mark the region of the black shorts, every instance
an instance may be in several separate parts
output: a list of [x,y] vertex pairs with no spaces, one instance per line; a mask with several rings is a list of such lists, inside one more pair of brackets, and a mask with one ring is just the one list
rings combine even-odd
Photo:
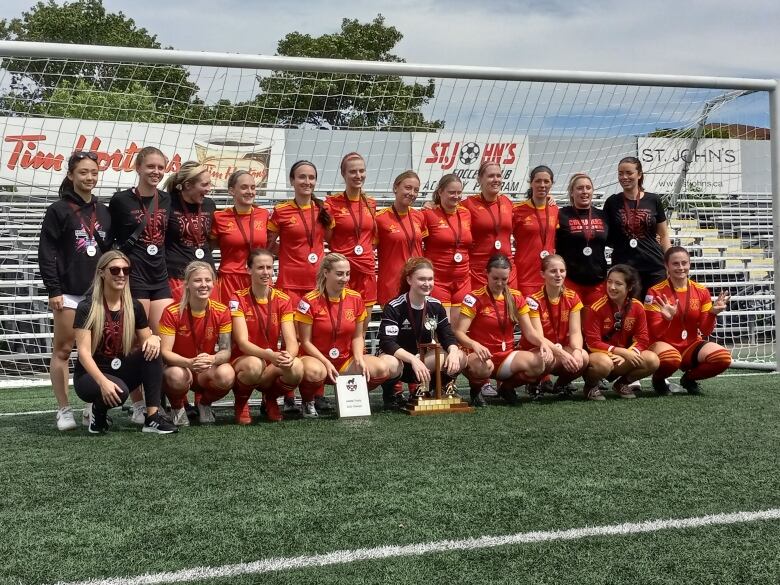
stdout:
[[154,301],[162,299],[172,299],[172,293],[167,281],[164,282],[152,287],[144,284],[135,283],[131,280],[130,285],[132,297],[136,299],[147,299],[151,301]]

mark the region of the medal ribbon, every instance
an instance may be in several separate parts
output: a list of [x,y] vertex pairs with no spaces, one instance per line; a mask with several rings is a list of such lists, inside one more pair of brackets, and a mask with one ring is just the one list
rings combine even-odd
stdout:
[[189,211],[188,204],[180,193],[179,195],[179,199],[183,214],[187,220],[187,222],[192,224],[195,238],[195,243],[198,248],[205,244],[201,222],[200,223],[201,209],[202,205],[198,202],[196,210],[194,213]]
[[294,199],[294,203],[298,214],[303,225],[307,241],[309,245],[310,253],[313,252],[314,234],[314,227],[316,222],[315,209],[315,205],[313,201],[310,204],[311,228],[307,224],[302,210],[298,203]]
[[[94,198],[91,202],[85,206],[81,207],[70,201],[68,203],[72,210],[75,216],[80,222],[82,227],[86,233],[90,244],[95,241],[94,234],[95,234],[96,218],[96,206]],[[91,207],[91,211],[88,222],[84,224],[84,218],[80,211],[87,207]]]
[[445,220],[455,236],[455,240],[454,244],[455,248],[455,253],[457,253],[460,243],[462,236],[462,224],[461,217],[456,208],[455,214],[457,218],[458,229],[456,233],[449,219],[449,214],[442,208],[443,215]]
[[143,231],[148,233],[148,237],[151,242],[156,242],[157,231],[157,227],[154,221],[154,215],[159,205],[159,194],[156,188],[155,190],[152,201],[148,208],[144,207],[143,203],[143,199],[134,188],[133,192],[138,201],[142,215],[147,223]]
[[555,343],[560,343],[560,325],[562,321],[563,303],[564,298],[562,289],[559,297],[559,301],[557,305],[558,309],[557,319],[557,323],[553,324],[553,311],[552,309],[553,305],[550,300],[545,286],[543,289],[544,291],[545,304],[546,304],[551,325],[554,325],[554,329]]
[[411,208],[407,213],[408,220],[410,224],[411,228],[411,237],[408,233],[399,214],[396,210],[394,204],[391,207],[392,211],[396,218],[400,226],[403,231],[408,247],[409,255],[412,256],[414,252],[414,239],[415,234],[414,225],[411,215]]
[[332,347],[335,347],[336,341],[340,330],[343,312],[344,298],[340,298],[337,317],[334,321],[332,310],[332,304],[329,296],[326,290],[325,297],[329,316],[332,327],[331,335],[332,341]]
[[361,205],[362,201],[362,196],[359,197],[357,202],[358,210],[358,215],[357,220],[352,209],[352,203],[345,191],[345,203],[353,222],[353,227],[355,234],[355,246],[359,245],[363,222],[363,213]]
[[591,240],[593,236],[594,230],[592,226],[592,206],[588,206],[588,213],[587,230],[583,223],[583,219],[580,213],[581,210],[575,208],[578,217],[577,218],[578,221],[586,241],[586,247],[589,247]]
[[[190,334],[196,347],[197,355],[204,353],[203,348],[203,339],[199,340],[196,338],[195,331],[195,324],[191,306],[187,307],[187,313],[190,329]],[[210,320],[211,315],[210,308],[210,302],[207,302],[204,317],[204,338],[205,336],[206,328]]]
[[689,300],[691,287],[691,283],[686,279],[687,286],[686,290],[684,303],[679,303],[679,298],[676,290],[670,279],[667,279],[670,289],[675,298],[676,301],[682,306],[681,321],[683,331],[687,331],[686,323],[689,306]]
[[[506,302],[506,298],[504,298],[504,311],[503,320],[500,316],[498,308],[497,302],[492,293],[489,289],[487,289],[488,295],[490,299],[494,309],[499,326],[499,329],[503,337],[506,337],[507,335],[506,327],[508,319],[508,310]],[[509,293],[508,289],[505,295]]]
[[[124,306],[120,304],[118,319],[112,319],[112,323],[114,324],[118,323],[118,327],[112,324],[112,335],[116,328],[119,344],[121,345],[123,336],[124,314]],[[119,347],[106,347],[106,326],[108,326],[108,319],[106,319],[104,327],[104,333],[101,345],[103,346],[103,354],[107,357],[116,357],[120,354],[117,351]],[[104,310],[106,317],[112,315],[112,312],[109,308],[107,302],[104,297],[103,302]],[[117,339],[112,339],[111,342],[116,343]]]
[[638,230],[636,223],[637,217],[637,212],[640,200],[639,195],[635,201],[634,209],[630,210],[628,199],[624,193],[623,198],[624,209],[626,216],[626,230],[634,239],[639,239]]
[[545,211],[545,218],[544,227],[543,227],[541,218],[538,210],[535,204],[531,201],[532,205],[539,229],[539,234],[542,246],[542,250],[549,250],[547,245],[548,243],[548,236],[550,231],[549,220],[549,206],[546,202],[544,207]]
[[480,197],[486,210],[487,210],[490,215],[493,225],[493,229],[496,242],[499,238],[499,232],[501,224],[501,202],[499,198],[496,199],[496,204],[498,208],[498,218],[497,220],[492,211],[492,207],[489,203],[484,197],[484,195],[480,192]]
[[247,247],[250,254],[253,248],[254,232],[254,217],[255,207],[252,206],[249,216],[249,236],[248,238],[241,222],[241,218],[234,205],[233,209],[236,220],[236,224]]
[[258,335],[263,331],[268,349],[276,350],[277,344],[271,342],[270,335],[270,327],[272,320],[271,312],[272,308],[272,289],[269,287],[266,306],[267,307],[265,320],[261,319],[262,305],[258,300],[252,289],[249,290],[255,305],[255,309],[258,325],[257,331]]

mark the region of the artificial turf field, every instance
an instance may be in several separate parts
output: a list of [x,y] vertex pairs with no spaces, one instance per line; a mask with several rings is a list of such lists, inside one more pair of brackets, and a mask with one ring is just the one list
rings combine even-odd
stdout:
[[[413,417],[379,410],[369,420],[299,419],[241,427],[232,424],[232,409],[217,410],[218,425],[186,428],[172,437],[141,434],[122,413],[114,415],[115,427],[107,436],[90,436],[84,428],[63,434],[55,430],[53,413],[0,416],[0,584],[101,581],[106,584],[184,582],[219,584],[378,583],[689,584],[775,584],[780,582],[780,519],[612,536],[594,536],[347,562],[318,567],[311,557],[335,551],[578,528],[780,508],[780,377],[769,375],[727,375],[704,383],[705,395],[656,397],[646,390],[638,400],[609,399],[606,403],[549,400],[517,407],[494,405],[470,414]],[[52,409],[49,389],[0,390],[0,413],[16,413]],[[169,580],[158,574],[200,567],[215,568],[281,557],[302,557],[305,565],[276,563],[268,573],[232,575],[239,570],[174,573]],[[148,572],[152,579],[127,581]]]

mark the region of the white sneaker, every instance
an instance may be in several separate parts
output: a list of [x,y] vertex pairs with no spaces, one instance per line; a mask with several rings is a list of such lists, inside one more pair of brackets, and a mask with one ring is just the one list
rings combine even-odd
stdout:
[[68,431],[77,428],[77,425],[74,418],[72,408],[68,406],[57,410],[56,416],[56,424],[59,431]]
[[633,391],[640,390],[641,392],[641,382],[640,380],[636,380],[628,384],[628,388],[632,390]]
[[490,381],[489,381],[482,385],[481,390],[483,397],[497,397],[498,395],[497,389],[495,385]]
[[172,416],[171,416],[173,424],[179,427],[190,426],[189,420],[185,409],[186,408],[182,407],[177,409],[172,409]]
[[131,414],[130,419],[132,423],[139,426],[143,426],[145,424],[146,414],[146,408],[144,402],[138,402],[132,404],[131,410]]
[[314,418],[318,417],[318,413],[315,406],[315,401],[309,402],[302,402],[302,416],[305,418]]
[[202,424],[211,424],[215,422],[215,418],[212,407],[210,405],[198,404],[199,418],[199,422]]
[[87,427],[90,425],[92,409],[92,403],[85,403],[84,407],[82,411],[82,425]]

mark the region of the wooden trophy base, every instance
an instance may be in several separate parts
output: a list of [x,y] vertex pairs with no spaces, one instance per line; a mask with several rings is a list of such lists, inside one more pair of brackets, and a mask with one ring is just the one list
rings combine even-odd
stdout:
[[452,413],[465,413],[474,412],[475,408],[470,405],[458,396],[446,396],[439,399],[432,398],[418,397],[411,399],[407,406],[401,410],[405,413],[413,416]]

